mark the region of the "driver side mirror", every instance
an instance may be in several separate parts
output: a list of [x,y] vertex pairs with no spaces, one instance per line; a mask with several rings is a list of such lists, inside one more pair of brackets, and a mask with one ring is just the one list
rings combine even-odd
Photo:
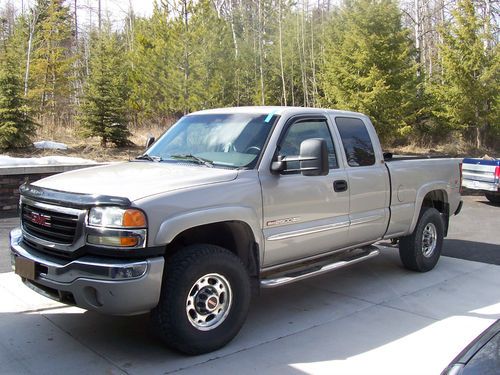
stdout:
[[[328,151],[325,139],[316,138],[312,138],[303,141],[300,145],[300,156],[288,156],[286,157],[278,156],[278,160],[272,163],[271,167],[271,171],[275,173],[282,173],[300,171],[305,176],[321,176],[329,174],[328,155]],[[294,161],[300,161],[300,169],[288,169],[287,162],[291,162]]]
[[148,136],[147,140],[146,141],[145,148],[148,149],[155,141],[155,137],[153,136]]

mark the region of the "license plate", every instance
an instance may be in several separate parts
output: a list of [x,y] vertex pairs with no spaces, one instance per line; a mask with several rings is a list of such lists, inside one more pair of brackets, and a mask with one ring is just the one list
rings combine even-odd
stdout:
[[28,259],[18,256],[17,256],[15,260],[15,273],[22,277],[30,280],[34,280],[35,278],[35,262],[32,261]]

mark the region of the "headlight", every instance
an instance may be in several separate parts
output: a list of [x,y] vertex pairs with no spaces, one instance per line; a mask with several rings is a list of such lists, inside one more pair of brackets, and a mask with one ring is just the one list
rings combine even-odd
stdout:
[[89,211],[88,221],[89,225],[96,226],[110,227],[119,228],[123,227],[128,228],[143,228],[147,226],[147,222],[145,214],[141,211],[137,209],[125,209],[118,207],[94,207]]
[[142,248],[146,246],[147,224],[146,215],[140,210],[132,208],[126,209],[118,207],[94,207],[89,211],[87,233],[87,243],[100,246],[119,248]]

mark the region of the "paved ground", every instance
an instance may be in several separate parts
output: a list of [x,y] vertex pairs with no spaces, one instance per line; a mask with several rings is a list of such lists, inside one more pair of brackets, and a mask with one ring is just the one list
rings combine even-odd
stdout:
[[251,312],[242,331],[232,343],[218,352],[196,357],[185,357],[163,347],[150,331],[147,316],[131,317],[109,317],[62,305],[39,296],[23,286],[8,266],[5,235],[7,227],[16,223],[15,219],[0,220],[0,351],[0,373],[5,374],[53,374],[64,373],[155,374],[176,372],[189,374],[256,373],[417,374],[437,374],[476,336],[500,317],[500,267],[492,263],[499,264],[500,240],[500,208],[489,205],[480,197],[465,197],[464,213],[452,220],[450,236],[445,245],[445,253],[450,256],[481,260],[476,262],[443,256],[434,271],[424,274],[413,273],[401,268],[396,249],[384,248],[381,255],[369,261],[324,276],[274,290],[266,290],[253,301]]

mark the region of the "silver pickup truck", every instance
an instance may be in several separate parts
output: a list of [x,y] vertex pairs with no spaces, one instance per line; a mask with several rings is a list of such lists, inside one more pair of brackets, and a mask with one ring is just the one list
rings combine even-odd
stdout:
[[399,240],[400,259],[406,268],[421,272],[430,271],[438,261],[451,216],[459,213],[461,207],[459,159],[400,160],[384,157],[376,132],[368,117],[359,113],[323,109],[280,107],[242,107],[200,111],[183,117],[135,161],[63,173],[21,186],[21,227],[11,231],[11,251],[14,268],[25,284],[42,294],[65,303],[108,314],[129,315],[150,312],[157,331],[168,346],[188,354],[198,354],[221,348],[236,335],[245,321],[252,291],[283,285],[372,258],[380,252],[374,244],[383,239]]

